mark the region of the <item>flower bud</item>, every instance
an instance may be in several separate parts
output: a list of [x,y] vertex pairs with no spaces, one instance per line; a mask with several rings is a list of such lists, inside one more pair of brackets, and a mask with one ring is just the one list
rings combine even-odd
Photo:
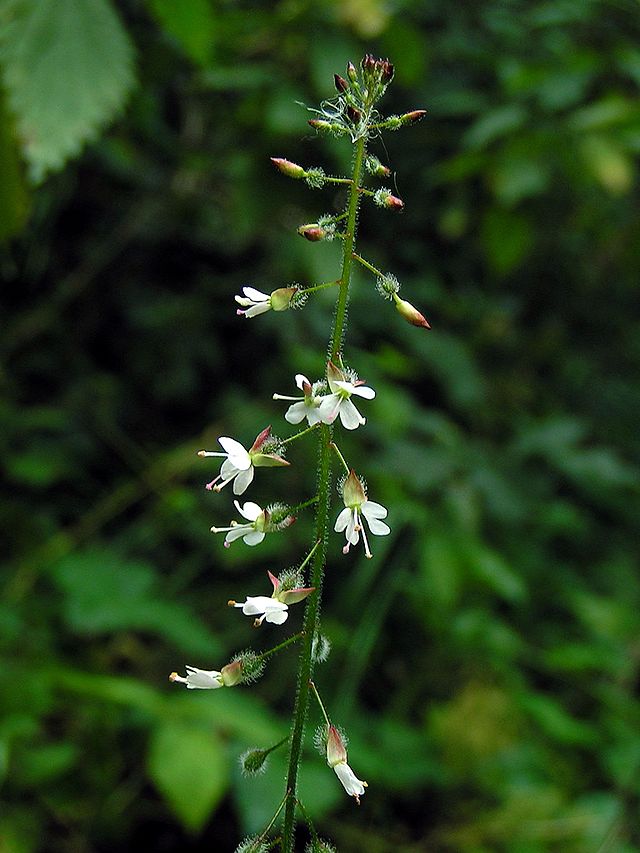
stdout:
[[348,118],[356,125],[361,119],[362,115],[360,111],[350,105],[348,105],[346,110]]
[[423,315],[409,302],[399,297],[396,292],[393,297],[398,311],[406,321],[415,326],[427,329],[431,329],[431,325]]
[[350,60],[347,65],[347,75],[351,82],[357,82],[358,76],[357,70],[354,64]]
[[277,311],[284,311],[291,307],[291,301],[299,289],[296,287],[287,287],[274,290],[270,295],[270,302],[272,310]]
[[243,773],[248,776],[260,774],[265,771],[267,759],[271,750],[255,748],[247,751],[240,756],[240,766]]
[[337,74],[334,74],[334,82],[338,93],[344,93],[349,88],[349,84],[344,78]]
[[342,123],[336,122],[331,122],[321,119],[310,119],[307,123],[318,132],[329,133],[339,136],[343,135],[348,132],[346,127]]
[[325,229],[316,223],[301,225],[297,230],[297,233],[301,236],[305,237],[309,242],[318,242],[324,240],[326,235]]
[[400,116],[400,120],[403,125],[408,125],[416,123],[422,119],[426,114],[427,110],[422,109],[411,111]]
[[385,198],[384,205],[387,209],[394,210],[402,210],[404,207],[404,202],[399,198],[390,194]]
[[391,174],[391,170],[382,164],[378,158],[373,155],[368,155],[365,162],[365,167],[368,173],[378,177],[389,177]]
[[304,168],[293,162],[283,158],[271,157],[271,161],[278,169],[281,172],[287,176],[295,179],[299,179],[304,177],[306,173]]

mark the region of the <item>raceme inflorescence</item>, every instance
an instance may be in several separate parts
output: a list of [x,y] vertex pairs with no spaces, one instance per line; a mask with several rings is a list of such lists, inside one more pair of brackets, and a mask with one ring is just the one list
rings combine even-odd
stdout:
[[[266,622],[280,627],[287,621],[290,607],[304,603],[303,628],[266,652],[241,651],[219,670],[204,670],[188,665],[184,676],[172,672],[170,679],[191,689],[220,689],[253,682],[262,675],[267,658],[299,642],[300,653],[290,735],[271,747],[250,749],[240,761],[247,776],[264,770],[269,753],[288,743],[289,757],[285,790],[278,809],[262,832],[241,842],[236,850],[248,853],[278,849],[283,853],[294,853],[297,819],[307,823],[309,832],[308,853],[334,849],[318,836],[298,795],[298,780],[309,699],[314,695],[324,719],[316,733],[316,744],[348,795],[358,804],[368,785],[347,764],[346,735],[330,718],[313,678],[315,665],[326,658],[331,644],[319,631],[319,611],[328,555],[362,545],[366,558],[372,558],[371,536],[389,535],[386,507],[369,497],[364,480],[346,460],[339,446],[340,431],[364,428],[367,416],[374,416],[376,392],[347,363],[344,344],[347,321],[347,309],[353,264],[358,264],[374,277],[378,295],[393,303],[401,318],[414,326],[429,330],[430,324],[416,307],[398,295],[401,286],[394,274],[381,271],[355,251],[358,213],[361,202],[370,201],[384,211],[402,211],[405,203],[385,187],[364,184],[390,178],[391,172],[366,147],[386,130],[396,130],[414,124],[426,114],[422,109],[384,118],[377,106],[394,76],[394,67],[388,60],[366,55],[358,67],[349,61],[345,77],[334,75],[336,95],[322,104],[308,124],[319,133],[349,139],[354,148],[351,177],[331,176],[320,167],[306,168],[279,156],[271,161],[284,176],[303,181],[314,190],[337,184],[347,192],[344,209],[336,214],[326,214],[297,228],[298,234],[312,243],[340,241],[343,259],[337,280],[303,287],[296,284],[266,292],[247,285],[235,299],[239,316],[250,321],[268,311],[283,312],[303,306],[315,293],[333,287],[337,296],[320,377],[311,379],[299,372],[293,379],[297,394],[273,393],[273,400],[289,403],[282,415],[286,423],[300,428],[285,439],[274,436],[270,426],[262,429],[250,446],[238,438],[222,436],[217,440],[222,450],[201,450],[200,457],[222,460],[219,471],[206,488],[217,493],[229,486],[235,496],[245,495],[261,468],[285,468],[290,465],[285,456],[290,443],[307,438],[317,442],[316,493],[295,505],[276,502],[263,507],[250,500],[233,500],[238,517],[225,526],[212,526],[213,534],[223,533],[225,548],[241,540],[250,547],[258,547],[265,537],[288,530],[301,510],[316,509],[313,538],[300,564],[276,575],[267,570],[272,594],[246,595],[245,601],[228,601],[231,607],[252,618],[256,628]],[[333,468],[337,465],[342,472],[338,485],[341,505],[333,508]]]

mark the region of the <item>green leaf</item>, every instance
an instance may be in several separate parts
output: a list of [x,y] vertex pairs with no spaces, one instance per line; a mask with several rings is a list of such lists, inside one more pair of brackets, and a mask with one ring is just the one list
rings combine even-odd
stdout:
[[163,28],[181,47],[190,58],[199,64],[205,66],[211,64],[216,24],[214,16],[209,0],[181,0],[177,3],[173,0],[147,0],[150,9]]
[[18,134],[33,182],[40,181],[48,171],[59,169],[121,109],[134,80],[132,45],[110,3],[104,0],[13,0],[5,6],[0,19],[0,60],[10,106],[16,118]]
[[223,745],[217,736],[209,729],[205,730],[180,723],[171,722],[162,725],[153,732],[149,749],[147,767],[149,775],[156,787],[185,827],[194,832],[200,831],[226,791],[229,781]]

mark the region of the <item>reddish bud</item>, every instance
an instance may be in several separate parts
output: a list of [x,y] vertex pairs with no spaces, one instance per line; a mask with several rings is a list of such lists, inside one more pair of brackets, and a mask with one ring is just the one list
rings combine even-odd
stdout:
[[400,298],[396,293],[393,297],[398,311],[406,321],[415,326],[427,329],[431,329],[431,325],[423,315],[409,302]]
[[229,687],[234,686],[242,680],[243,674],[243,663],[239,660],[237,660],[224,666],[221,671],[220,675],[224,686]]
[[349,88],[349,84],[344,78],[337,74],[334,74],[334,82],[338,93],[343,93]]
[[335,726],[330,724],[327,737],[326,754],[327,762],[330,767],[335,767],[337,764],[346,762],[347,758],[347,754],[345,746],[339,731]]
[[287,176],[295,179],[299,179],[305,176],[306,173],[303,167],[286,159],[271,157],[271,161],[278,169],[281,172]]
[[400,119],[403,125],[407,125],[416,123],[422,119],[426,114],[427,111],[423,109],[414,110],[404,114],[400,117]]
[[346,110],[348,118],[354,123],[358,123],[361,119],[361,112],[355,108],[350,105],[348,105]]
[[399,198],[393,195],[389,194],[384,201],[384,206],[389,209],[394,210],[402,210],[404,207],[404,202]]
[[299,235],[304,237],[311,242],[315,242],[322,241],[326,235],[326,231],[320,226],[314,223],[312,224],[302,225],[297,230]]

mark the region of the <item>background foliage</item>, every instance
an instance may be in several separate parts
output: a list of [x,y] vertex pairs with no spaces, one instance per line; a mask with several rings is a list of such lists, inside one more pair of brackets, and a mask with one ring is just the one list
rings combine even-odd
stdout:
[[[348,166],[349,148],[308,134],[304,107],[331,95],[332,74],[367,51],[392,58],[398,73],[385,102],[389,113],[426,106],[428,119],[373,148],[394,169],[407,212],[399,218],[369,208],[362,215],[363,252],[404,281],[403,295],[424,310],[435,328],[426,335],[405,325],[358,272],[351,312],[350,360],[379,393],[364,435],[349,454],[368,474],[372,494],[391,507],[392,536],[378,541],[374,561],[337,555],[330,566],[324,624],[334,650],[317,677],[332,713],[351,733],[351,764],[371,784],[360,810],[348,801],[320,757],[308,751],[301,796],[319,826],[344,851],[638,852],[640,600],[637,545],[640,386],[638,154],[640,150],[640,61],[638,5],[630,0],[550,0],[277,2],[1,0],[0,219],[4,315],[0,433],[5,485],[2,518],[7,551],[0,616],[4,688],[0,694],[0,851],[232,850],[241,836],[261,829],[282,796],[283,756],[257,782],[241,778],[235,757],[250,745],[268,746],[287,732],[296,654],[278,656],[258,686],[202,695],[168,688],[166,674],[184,662],[217,667],[246,644],[266,649],[278,635],[270,625],[249,636],[248,623],[226,608],[227,598],[266,592],[265,570],[287,566],[305,548],[310,518],[258,549],[222,549],[208,527],[227,522],[228,502],[201,489],[212,472],[193,453],[225,433],[249,440],[269,421],[286,434],[271,392],[289,393],[294,373],[320,374],[329,306],[321,297],[301,313],[240,321],[232,297],[246,283],[263,289],[336,277],[337,249],[300,240],[292,229],[341,203],[328,189],[313,194],[273,172],[272,154],[337,172]],[[283,498],[310,489],[304,448],[295,448],[290,471],[267,479]],[[266,478],[258,478],[256,499],[273,496]]]

